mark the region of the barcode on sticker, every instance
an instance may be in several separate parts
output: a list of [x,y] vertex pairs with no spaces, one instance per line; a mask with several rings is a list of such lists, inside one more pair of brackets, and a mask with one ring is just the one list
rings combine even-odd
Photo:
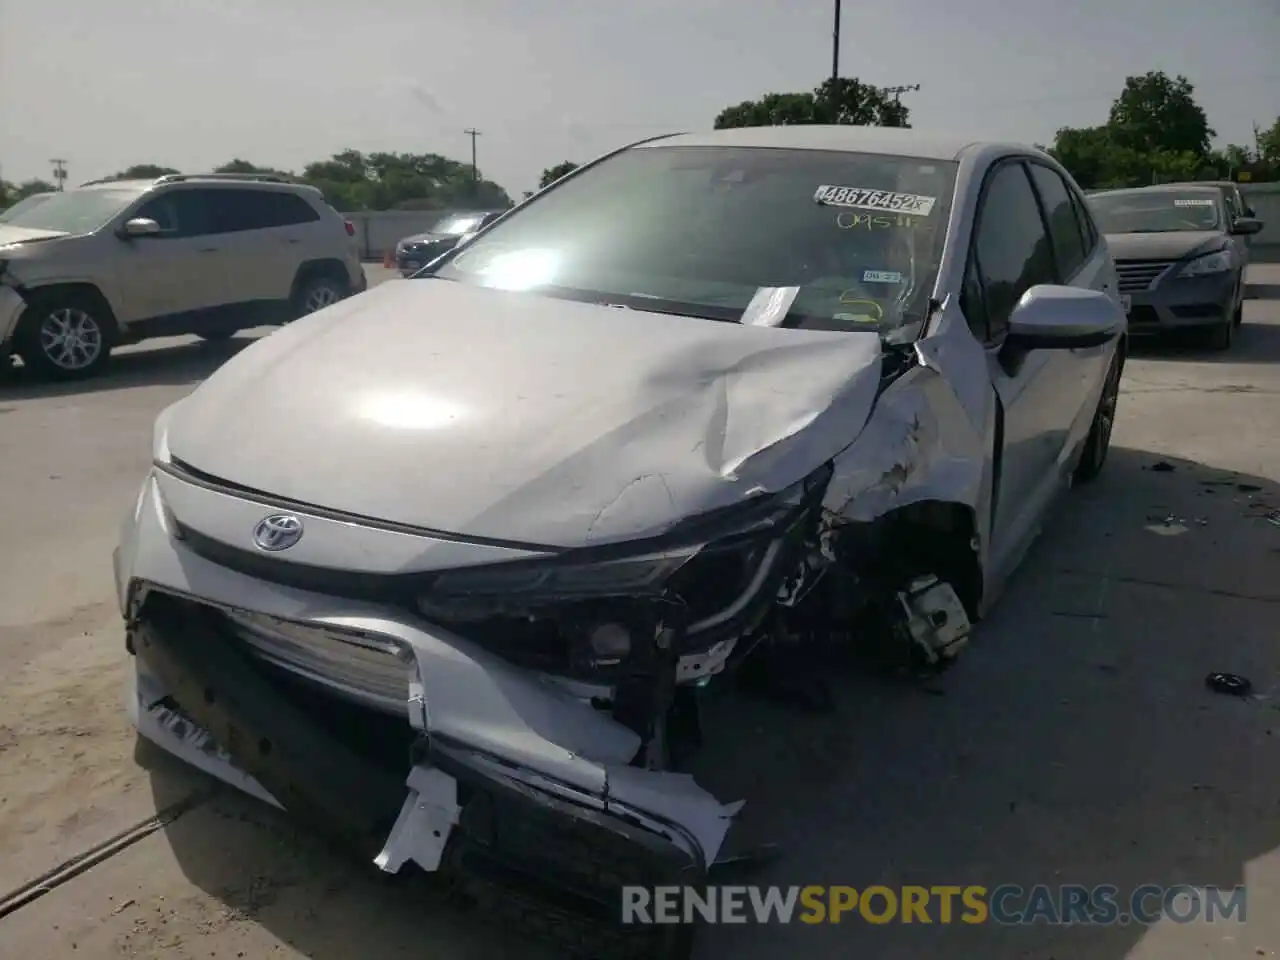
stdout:
[[815,202],[825,205],[856,209],[886,211],[924,216],[930,215],[936,202],[935,197],[863,188],[829,185],[822,185],[817,188],[814,197]]
[[1174,205],[1178,207],[1210,207],[1214,205],[1214,200],[1205,198],[1207,199],[1174,199]]

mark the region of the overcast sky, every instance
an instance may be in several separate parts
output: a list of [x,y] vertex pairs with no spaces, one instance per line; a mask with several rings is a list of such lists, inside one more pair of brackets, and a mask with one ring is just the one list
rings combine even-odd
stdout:
[[[540,170],[565,159],[582,161],[630,140],[669,131],[708,128],[721,107],[768,92],[810,89],[830,73],[833,0],[150,0],[0,0],[0,177],[13,181],[49,176],[49,158],[67,158],[71,184],[147,161],[196,172],[237,156],[261,164],[293,169],[342,149],[436,152],[469,161],[468,127],[480,128],[479,166],[514,196],[535,186]],[[1100,124],[1126,75],[1157,69],[1189,76],[1221,142],[1252,142],[1252,123],[1271,124],[1280,108],[1280,0],[887,0],[874,4],[844,0],[841,72],[878,85],[921,84],[908,98],[914,127],[1047,143],[1058,127]]]

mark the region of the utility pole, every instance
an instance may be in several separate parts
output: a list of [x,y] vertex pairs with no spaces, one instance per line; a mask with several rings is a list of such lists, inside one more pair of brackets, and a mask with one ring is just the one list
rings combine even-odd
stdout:
[[68,176],[66,169],[66,165],[68,161],[64,159],[54,158],[49,161],[53,166],[53,177],[56,183],[58,191],[63,191],[65,182]]
[[473,128],[468,128],[463,132],[471,138],[471,157],[472,181],[473,195],[478,189],[477,145],[477,138],[482,132]]
[[839,57],[841,12],[842,0],[835,0],[834,5],[834,15],[832,59],[832,66],[831,77],[833,81],[838,80],[839,76]]

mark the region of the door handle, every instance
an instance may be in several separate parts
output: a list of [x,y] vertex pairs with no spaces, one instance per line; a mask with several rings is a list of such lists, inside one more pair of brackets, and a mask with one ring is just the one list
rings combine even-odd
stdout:
[[291,238],[286,238],[285,242],[289,244],[294,245],[301,243],[301,239],[289,237]]
[[205,248],[199,248],[198,252],[203,253],[209,253],[218,252],[219,248],[215,247],[209,247]]

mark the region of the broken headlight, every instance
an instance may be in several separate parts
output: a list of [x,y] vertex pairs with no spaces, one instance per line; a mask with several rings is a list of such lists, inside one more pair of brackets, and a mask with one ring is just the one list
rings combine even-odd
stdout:
[[746,503],[681,522],[658,541],[645,541],[654,548],[625,554],[626,544],[604,548],[585,548],[556,559],[502,564],[447,572],[435,578],[429,593],[430,601],[499,598],[513,602],[573,600],[623,596],[632,597],[661,594],[672,577],[702,553],[768,540],[775,531],[781,532],[803,507],[810,484],[806,479],[777,494],[756,497]]

